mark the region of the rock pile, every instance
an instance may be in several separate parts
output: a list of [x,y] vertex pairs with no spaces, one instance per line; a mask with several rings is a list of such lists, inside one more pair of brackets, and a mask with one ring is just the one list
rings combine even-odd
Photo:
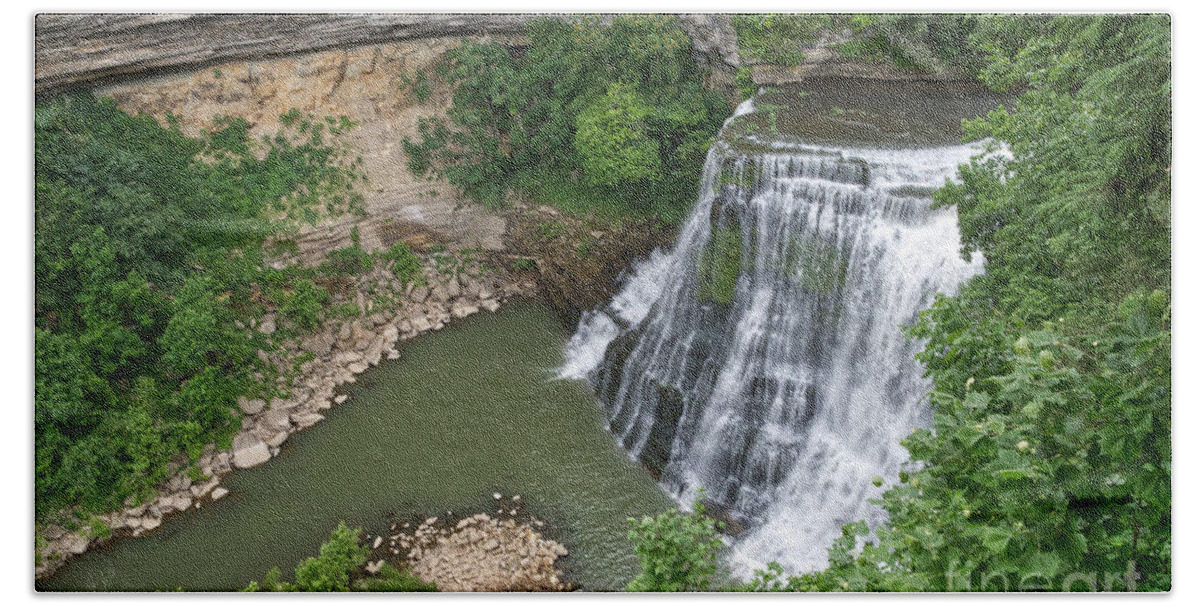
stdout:
[[[461,592],[472,591],[564,591],[572,589],[563,579],[563,574],[554,563],[569,552],[560,543],[545,538],[533,527],[541,521],[520,523],[512,519],[498,519],[482,513],[461,519],[452,525],[439,528],[439,518],[429,518],[411,531],[405,530],[389,538],[388,547],[392,555],[407,562],[416,576],[436,583],[439,591]],[[378,569],[381,562],[372,562],[368,567]]]

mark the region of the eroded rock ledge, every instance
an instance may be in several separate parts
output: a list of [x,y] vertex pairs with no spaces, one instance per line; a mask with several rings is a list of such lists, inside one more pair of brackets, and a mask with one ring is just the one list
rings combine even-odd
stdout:
[[520,33],[536,15],[524,14],[41,14],[35,18],[35,93],[39,95],[102,85],[133,76],[141,78],[165,71],[192,70],[224,62],[272,57],[342,47],[425,38]]

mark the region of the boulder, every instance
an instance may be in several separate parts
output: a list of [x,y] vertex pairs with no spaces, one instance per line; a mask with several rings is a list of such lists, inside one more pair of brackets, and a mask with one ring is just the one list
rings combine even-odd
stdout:
[[89,539],[76,533],[72,533],[59,540],[65,552],[72,554],[80,554],[86,551],[89,544]]
[[295,396],[287,399],[276,397],[271,400],[270,405],[270,411],[275,411],[292,409],[298,405],[300,401]]
[[277,433],[264,442],[271,448],[276,448],[286,441],[289,436],[289,432],[285,430]]
[[344,351],[337,354],[333,357],[333,363],[342,366],[355,362],[363,360],[363,354],[355,351]]
[[223,487],[219,487],[214,489],[211,495],[211,500],[218,500],[222,498],[228,494],[229,490]]
[[363,356],[366,363],[370,366],[378,365],[386,344],[386,337],[381,332],[369,345]]
[[336,341],[333,335],[323,332],[319,332],[304,338],[301,342],[301,348],[319,357],[323,356],[329,353]]
[[261,425],[269,429],[284,430],[290,429],[290,411],[287,409],[272,409],[263,414]]
[[302,429],[310,427],[325,419],[323,415],[315,413],[304,413],[306,414],[293,415],[292,419],[300,429]]
[[451,309],[451,315],[455,318],[463,318],[479,311],[479,307],[461,299],[455,301]]
[[257,398],[250,399],[243,396],[238,398],[238,405],[242,412],[249,415],[257,414],[263,410],[266,404],[265,400]]
[[181,511],[185,511],[190,508],[193,502],[193,498],[190,492],[186,491],[182,491],[171,495],[164,501],[164,505],[169,504],[174,510]]
[[423,314],[418,315],[413,317],[411,321],[412,323],[412,328],[415,332],[420,333],[427,331],[431,328],[433,324],[430,321],[427,316]]
[[409,297],[410,301],[417,304],[424,303],[429,296],[430,292],[428,288],[424,286],[414,287]]
[[257,328],[259,332],[266,334],[273,334],[276,330],[276,322],[274,314],[268,314],[262,319]]
[[444,303],[448,301],[450,297],[445,287],[439,284],[440,285],[434,285],[430,292],[429,302],[436,303]]
[[190,489],[192,496],[198,498],[212,491],[220,482],[219,478],[214,477],[201,484],[194,484]]
[[235,468],[246,469],[259,465],[269,460],[271,456],[268,445],[260,439],[247,433],[241,433],[234,439],[232,463]]

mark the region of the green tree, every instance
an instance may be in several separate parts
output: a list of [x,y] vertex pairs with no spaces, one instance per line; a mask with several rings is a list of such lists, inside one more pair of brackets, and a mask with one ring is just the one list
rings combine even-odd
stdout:
[[595,185],[606,186],[628,185],[660,177],[658,143],[647,136],[645,120],[650,110],[631,88],[620,83],[612,83],[605,94],[590,104],[577,116],[574,146],[581,159],[581,166],[589,182]]
[[705,514],[704,505],[699,500],[694,503],[692,514],[686,514],[673,509],[654,517],[645,516],[641,520],[629,519],[630,531],[627,537],[635,543],[634,550],[641,560],[641,571],[627,586],[628,591],[648,591],[671,592],[708,590],[717,572],[717,556],[722,544],[719,534],[721,525]]
[[[529,25],[530,47],[519,55],[497,44],[466,42],[448,54],[448,63],[439,71],[454,90],[453,104],[447,113],[449,122],[427,117],[419,123],[421,142],[404,141],[410,169],[419,176],[434,170],[475,200],[500,205],[509,192],[518,191],[553,204],[563,198],[617,202],[628,210],[657,211],[661,208],[677,208],[692,201],[707,148],[729,107],[724,98],[703,88],[702,75],[690,52],[689,40],[673,17],[654,15],[615,16],[607,24],[595,17],[537,20]],[[623,137],[628,148],[606,141],[606,136]]]
[[348,591],[350,575],[365,564],[369,549],[358,540],[362,529],[350,529],[342,521],[332,533],[328,541],[322,545],[318,556],[307,558],[295,568],[296,591]]

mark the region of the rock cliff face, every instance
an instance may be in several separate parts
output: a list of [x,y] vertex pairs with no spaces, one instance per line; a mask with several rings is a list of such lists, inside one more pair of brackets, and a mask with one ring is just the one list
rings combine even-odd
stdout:
[[398,41],[497,34],[519,34],[535,15],[509,14],[76,14],[41,14],[35,19],[35,93],[42,94],[77,88],[87,88],[168,71],[187,71],[235,61],[268,58],[314,51]]
[[152,115],[164,123],[167,111],[180,118],[182,130],[193,135],[211,127],[215,116],[234,115],[248,120],[252,140],[280,130],[279,116],[293,108],[319,116],[346,116],[360,124],[342,139],[362,161],[369,183],[360,189],[365,199],[366,216],[345,215],[302,230],[297,238],[300,259],[307,263],[318,263],[329,250],[349,245],[351,227],[358,226],[365,249],[376,250],[402,239],[418,249],[435,242],[456,249],[503,249],[504,219],[456,196],[450,184],[417,178],[408,171],[401,143],[404,137],[416,138],[418,118],[443,112],[450,104],[450,91],[436,78],[429,78],[429,96],[417,96],[411,83],[431,70],[442,54],[461,43],[459,38],[428,38],[414,41],[371,44],[345,49],[332,49],[282,57],[228,61],[200,70],[168,74],[96,88],[98,94],[111,97],[126,111]]

